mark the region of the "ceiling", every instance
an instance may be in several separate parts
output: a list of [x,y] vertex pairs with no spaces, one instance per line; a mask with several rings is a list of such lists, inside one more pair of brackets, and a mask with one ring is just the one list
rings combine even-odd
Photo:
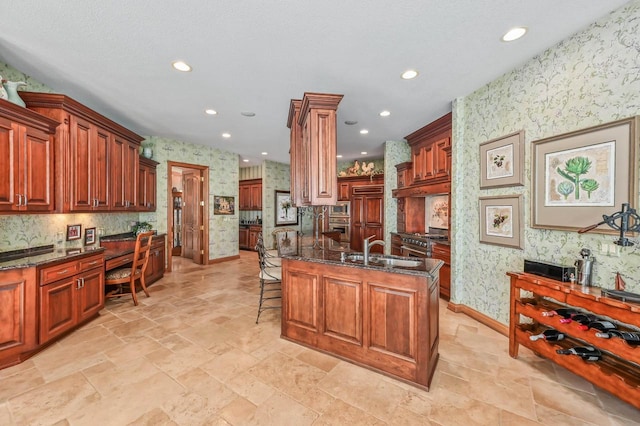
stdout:
[[[64,93],[142,135],[152,135],[210,146],[237,153],[249,162],[240,165],[258,165],[264,158],[289,164],[289,130],[286,126],[290,99],[301,99],[304,92],[336,93],[345,95],[338,108],[338,153],[346,160],[382,158],[384,141],[397,140],[450,111],[452,100],[470,93],[625,4],[628,0],[483,0],[270,0],[134,0],[67,0],[63,1],[21,0],[3,8],[0,32],[0,59],[60,93]],[[507,44],[499,38],[513,26],[528,26],[529,32],[521,39]],[[185,60],[194,70],[183,74],[170,67],[174,60]],[[416,69],[420,75],[411,81],[399,78],[406,69]],[[204,114],[207,107],[219,112],[214,116]],[[387,118],[378,116],[383,109],[392,112]],[[241,112],[255,112],[255,117],[242,116]],[[227,140],[220,135],[226,131],[232,135]],[[357,121],[356,125],[345,125],[344,121]]]

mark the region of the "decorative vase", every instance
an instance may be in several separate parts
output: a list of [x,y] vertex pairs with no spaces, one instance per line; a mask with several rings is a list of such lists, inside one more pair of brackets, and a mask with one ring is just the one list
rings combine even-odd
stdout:
[[20,97],[17,90],[18,87],[28,85],[24,82],[17,82],[7,81],[2,84],[6,90],[8,96],[7,100],[13,103],[21,106],[26,107],[25,103]]
[[149,159],[151,159],[153,154],[152,149],[149,147],[143,147],[143,156]]
[[6,100],[8,99],[8,95],[6,90],[1,82],[3,81],[2,76],[0,76],[0,99],[4,99]]

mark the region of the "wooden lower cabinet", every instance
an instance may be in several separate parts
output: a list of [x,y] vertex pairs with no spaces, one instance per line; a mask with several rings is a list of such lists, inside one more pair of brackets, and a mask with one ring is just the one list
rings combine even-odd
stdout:
[[80,272],[50,283],[46,279],[41,279],[39,290],[39,344],[43,344],[84,322],[98,313],[104,306],[104,259],[101,255],[90,258],[88,262],[76,260],[45,268],[40,271],[40,277],[47,277],[57,273],[63,276],[69,274],[65,271],[78,271]]
[[36,303],[37,299],[36,290],[37,286],[36,277],[36,268],[14,269],[0,272],[0,369],[20,362],[22,354],[34,350],[37,346],[37,310]]
[[244,249],[249,249],[249,228],[247,227],[240,227],[239,230],[239,248]]
[[282,322],[282,336],[293,341],[330,353],[411,383],[427,390],[438,358],[438,280],[432,281],[426,276],[400,274],[296,260],[283,259]]
[[147,269],[145,272],[145,284],[150,284],[155,282],[164,276],[165,262],[165,244],[164,237],[155,237],[152,242]]
[[258,238],[259,234],[263,231],[261,226],[251,226],[249,227],[248,236],[248,249],[253,250],[255,250],[256,244],[257,246]]
[[451,266],[450,265],[451,252],[450,245],[437,243],[432,243],[432,256],[430,257],[443,261],[444,265],[440,269],[440,296],[446,300],[450,299]]

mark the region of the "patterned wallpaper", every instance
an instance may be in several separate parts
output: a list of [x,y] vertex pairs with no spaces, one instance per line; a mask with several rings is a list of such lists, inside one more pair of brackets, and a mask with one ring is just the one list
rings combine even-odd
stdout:
[[384,145],[385,155],[384,172],[385,176],[384,197],[384,207],[385,253],[390,254],[391,239],[390,232],[397,232],[397,199],[392,197],[392,190],[397,188],[397,169],[394,165],[411,160],[411,151],[410,147],[406,141],[386,141]]
[[[453,192],[452,196],[453,228],[452,266],[453,288],[452,301],[467,305],[506,324],[509,318],[509,282],[506,271],[522,271],[524,259],[534,259],[572,265],[583,246],[592,249],[596,258],[593,281],[594,285],[613,289],[615,273],[620,271],[627,284],[627,291],[640,292],[640,244],[622,249],[620,257],[609,257],[598,253],[603,243],[610,244],[615,237],[592,234],[534,229],[528,226],[531,222],[531,141],[639,114],[640,82],[638,67],[640,60],[640,0],[635,0],[580,32],[538,55],[521,67],[510,72],[465,97],[457,99],[453,104]],[[525,187],[479,190],[479,143],[520,130],[525,129]],[[519,250],[479,243],[478,196],[524,194],[525,249]],[[620,209],[619,205],[611,209],[611,213]],[[594,216],[594,223],[601,219]]]
[[153,213],[140,213],[140,220],[152,223],[159,232],[167,232],[167,221],[168,171],[167,160],[171,161],[209,167],[209,192],[208,196],[209,214],[209,259],[213,259],[238,255],[238,211],[232,216],[213,214],[213,195],[233,196],[238,200],[238,192],[239,158],[237,154],[219,150],[214,148],[154,136],[146,137],[144,145],[153,147],[153,160],[160,163],[157,167],[157,211]]

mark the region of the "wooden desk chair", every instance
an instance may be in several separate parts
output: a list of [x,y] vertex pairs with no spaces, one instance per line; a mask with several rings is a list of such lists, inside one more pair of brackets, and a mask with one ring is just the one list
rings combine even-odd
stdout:
[[[136,241],[132,265],[129,267],[120,268],[109,271],[105,274],[105,287],[116,287],[111,290],[107,290],[106,298],[108,298],[131,294],[133,299],[134,305],[138,305],[136,290],[136,281],[139,281],[142,288],[146,296],[151,297],[146,287],[144,274],[147,268],[152,240],[154,233],[152,230],[147,232],[141,233],[137,236]],[[129,293],[122,287],[129,282]]]

